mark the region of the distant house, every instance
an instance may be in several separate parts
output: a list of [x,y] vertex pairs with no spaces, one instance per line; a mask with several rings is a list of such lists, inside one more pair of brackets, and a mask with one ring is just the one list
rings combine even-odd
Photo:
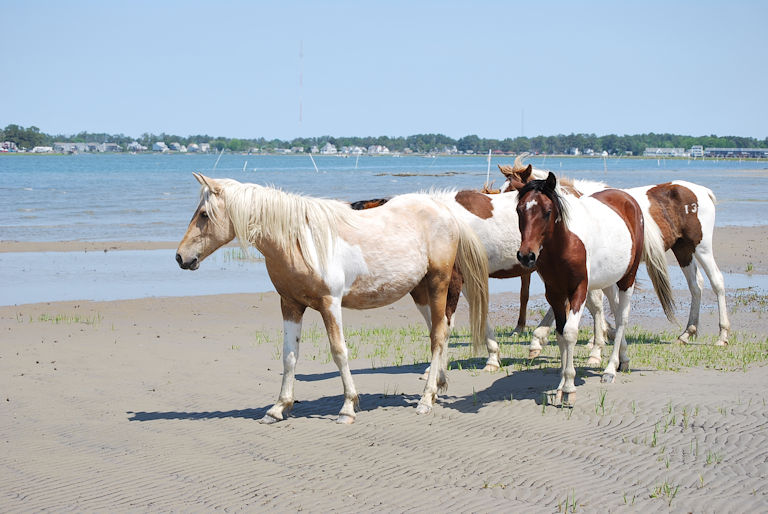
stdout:
[[311,147],[310,152],[311,153],[315,154],[319,153],[319,150],[318,146],[315,145]]
[[334,145],[329,142],[327,142],[320,150],[320,154],[326,154],[324,155],[334,154],[338,154],[337,149]]
[[651,157],[681,157],[687,155],[683,148],[665,148],[647,147],[644,152],[642,156]]
[[168,152],[169,150],[168,146],[163,142],[154,142],[152,148],[153,151],[162,152]]
[[49,146],[35,146],[31,151],[31,153],[53,153],[53,147]]
[[704,155],[704,150],[702,145],[693,145],[690,150],[690,156],[693,157],[703,157]]
[[0,151],[5,152],[16,152],[18,149],[16,143],[11,141],[5,141],[0,143]]
[[206,153],[210,152],[210,143],[200,143],[199,147],[199,151],[202,153]]
[[127,150],[131,152],[135,152],[144,151],[148,148],[135,141],[127,145]]
[[296,146],[291,148],[291,152],[296,153],[303,153],[304,151],[304,147],[298,146]]
[[106,142],[100,145],[99,146],[99,151],[102,152],[120,152],[121,148],[118,144],[114,143],[106,143]]
[[54,152],[71,154],[78,153],[83,153],[88,151],[88,147],[86,143],[74,142],[76,143],[66,142],[55,142],[53,146]]
[[368,155],[374,155],[389,154],[390,150],[385,146],[379,145],[372,145],[368,147],[367,151]]
[[200,149],[199,145],[195,143],[191,143],[187,148],[188,152],[193,153],[199,152],[201,150]]

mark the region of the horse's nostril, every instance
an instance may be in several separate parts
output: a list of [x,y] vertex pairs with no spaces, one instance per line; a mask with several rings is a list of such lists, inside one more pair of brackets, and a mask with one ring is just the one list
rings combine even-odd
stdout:
[[183,262],[182,258],[178,252],[175,257],[176,258],[176,262],[180,265],[178,266],[182,266]]

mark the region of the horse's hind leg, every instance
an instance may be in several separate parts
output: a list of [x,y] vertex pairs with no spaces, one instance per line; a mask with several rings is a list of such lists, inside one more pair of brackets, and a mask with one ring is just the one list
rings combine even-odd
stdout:
[[719,336],[716,345],[728,345],[728,337],[730,330],[730,322],[728,316],[726,303],[725,288],[723,276],[716,263],[713,255],[711,251],[699,251],[698,248],[695,255],[697,260],[705,272],[710,282],[710,284],[717,297],[719,314]]
[[[463,278],[460,271],[455,264],[451,273],[451,279],[448,287],[446,301],[445,314],[449,335],[454,325],[455,319],[455,315],[462,290],[463,282]],[[417,308],[424,318],[428,329],[431,330],[432,324],[432,320],[428,297],[428,292],[425,285],[421,285],[410,292]],[[424,372],[419,378],[421,380],[427,380],[430,368],[428,365]]]
[[627,352],[627,344],[624,335],[629,316],[631,295],[632,296],[634,286],[630,286],[626,291],[619,291],[618,298],[618,306],[614,301],[610,301],[616,324],[613,349],[611,356],[602,376],[602,383],[612,383],[618,371],[629,371],[629,358]]
[[702,291],[701,286],[701,276],[697,268],[696,262],[689,257],[690,261],[688,265],[684,266],[681,263],[681,269],[685,277],[691,296],[689,316],[685,331],[678,337],[678,341],[686,345],[691,338],[695,338],[699,322],[699,318],[701,298]]
[[340,372],[344,390],[344,401],[336,422],[343,424],[350,424],[355,421],[359,400],[348,363],[348,349],[343,335],[341,299],[336,297],[326,297],[323,308],[320,312],[328,335],[332,357]]
[[530,344],[529,345],[529,360],[537,357],[541,354],[542,346],[548,344],[548,337],[551,331],[552,326],[555,320],[555,315],[553,310],[551,307],[547,312],[542,320],[533,332]]
[[437,393],[447,387],[447,343],[448,329],[445,315],[446,299],[446,294],[448,286],[448,278],[446,274],[437,271],[427,275],[420,286],[427,286],[432,323],[430,331],[430,337],[432,357],[427,380],[422,397],[417,405],[417,413],[422,414],[429,413],[437,399]]
[[290,300],[281,297],[281,307],[283,318],[284,331],[283,352],[283,365],[284,369],[280,394],[277,403],[267,411],[261,422],[268,424],[283,420],[287,417],[291,410],[294,402],[294,394],[293,389],[295,373],[295,368],[299,354],[299,346],[301,334],[302,319],[306,307]]
[[599,366],[602,361],[602,352],[605,346],[605,338],[607,331],[607,324],[605,318],[603,299],[603,294],[601,290],[597,289],[588,292],[586,302],[586,306],[593,318],[594,324],[594,331],[592,343],[587,347],[590,347],[590,355],[586,365],[590,366]]

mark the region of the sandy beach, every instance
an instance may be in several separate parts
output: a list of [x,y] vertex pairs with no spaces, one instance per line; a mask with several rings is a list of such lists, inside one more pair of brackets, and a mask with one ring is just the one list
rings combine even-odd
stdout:
[[[279,299],[275,293],[144,299],[107,302],[71,301],[0,307],[0,477],[0,511],[207,511],[212,509],[302,511],[499,511],[554,512],[592,511],[758,512],[768,510],[768,324],[765,294],[728,288],[732,332],[730,347],[713,348],[718,318],[711,290],[705,291],[699,340],[685,347],[673,342],[679,328],[667,322],[649,289],[636,293],[630,320],[631,373],[621,374],[613,385],[601,385],[599,370],[584,367],[587,353],[581,337],[577,365],[578,401],[573,409],[550,406],[547,393],[557,384],[556,345],[549,344],[540,360],[527,362],[526,337],[508,333],[518,313],[515,294],[495,295],[491,298],[491,320],[499,329],[504,369],[491,375],[477,370],[485,360],[469,356],[465,305],[460,305],[458,328],[450,340],[449,388],[431,414],[419,417],[414,410],[425,383],[418,379],[425,365],[428,342],[422,319],[408,297],[381,310],[344,312],[354,379],[361,396],[361,411],[351,427],[333,423],[342,401],[342,386],[317,313],[306,314],[296,387],[297,403],[289,420],[268,427],[257,422],[277,398],[282,373]],[[723,272],[768,275],[767,227],[724,227],[716,230],[716,257]],[[0,243],[0,251],[111,251],[175,247],[175,243]],[[687,291],[676,291],[679,320],[686,320],[689,299]],[[538,321],[544,300],[532,297],[531,322]]]

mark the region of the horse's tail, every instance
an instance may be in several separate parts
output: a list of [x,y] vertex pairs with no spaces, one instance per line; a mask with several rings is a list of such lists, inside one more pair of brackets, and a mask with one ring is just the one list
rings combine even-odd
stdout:
[[459,219],[455,218],[459,227],[459,242],[457,250],[456,261],[464,281],[464,290],[469,307],[470,315],[470,324],[472,335],[474,354],[486,343],[486,326],[489,296],[488,289],[488,259],[484,246],[470,226]]
[[644,215],[644,236],[643,259],[646,264],[646,268],[654,289],[666,316],[671,322],[676,323],[675,314],[675,308],[673,292],[668,272],[664,245],[660,229],[656,223],[650,215]]

